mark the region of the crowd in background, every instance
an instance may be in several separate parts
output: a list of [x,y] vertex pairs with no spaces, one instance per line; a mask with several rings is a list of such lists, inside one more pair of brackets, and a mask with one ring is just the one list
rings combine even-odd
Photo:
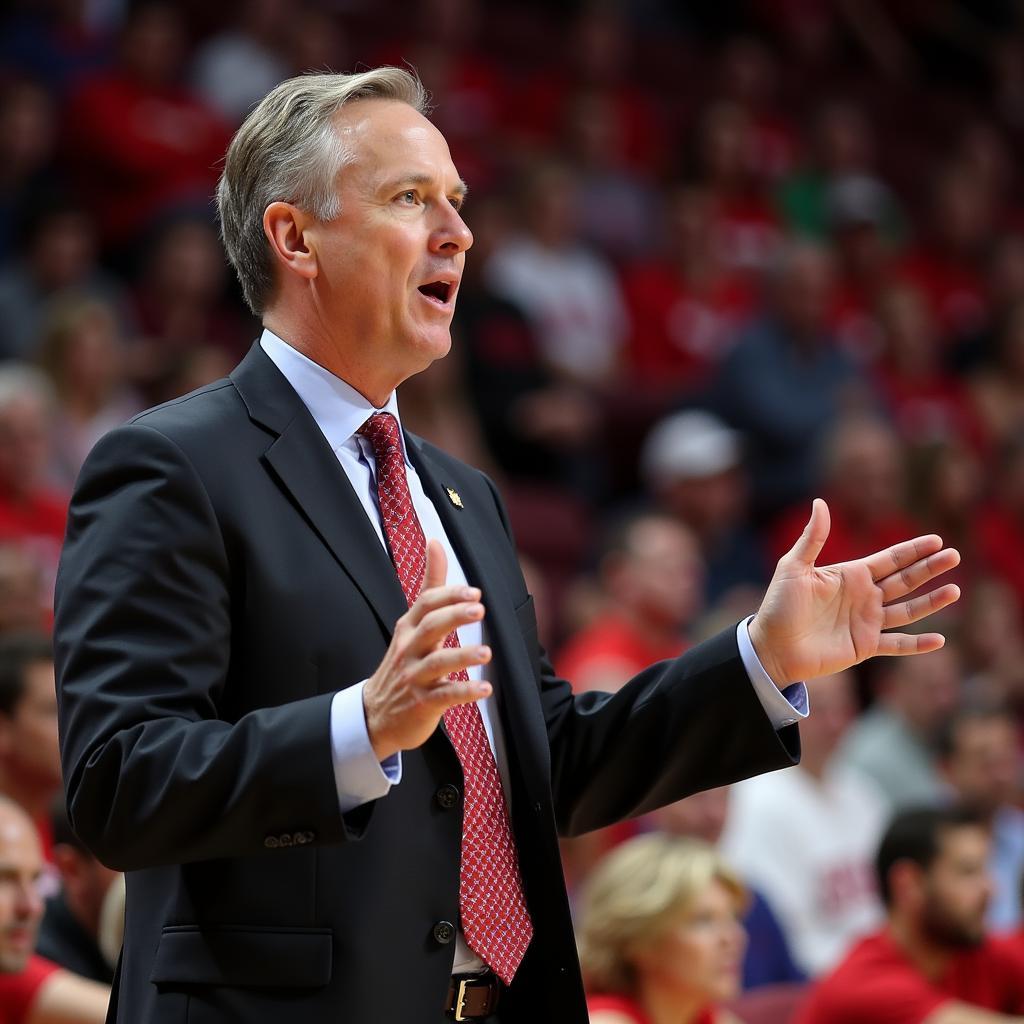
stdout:
[[[816,0],[560,4],[463,1],[245,0],[230,4],[51,0],[13,5],[0,24],[0,646],[0,788],[39,824],[56,908],[95,936],[105,877],[65,831],[56,843],[49,822],[59,785],[51,675],[41,674],[68,496],[84,457],[100,434],[140,410],[225,375],[258,335],[220,249],[211,197],[227,142],[249,108],[280,80],[303,71],[404,64],[419,71],[470,195],[465,215],[475,237],[458,298],[451,355],[401,387],[405,426],[493,475],[506,498],[548,650],[575,687],[614,689],[651,661],[672,656],[755,608],[776,561],[801,531],[815,494],[829,500],[833,528],[820,562],[837,562],[930,531],[961,550],[962,602],[942,615],[946,649],[923,658],[882,660],[812,685],[801,767],[707,795],[565,847],[566,874],[574,897],[613,847],[671,834],[719,847],[725,892],[745,890],[745,987],[803,983],[828,973],[886,917],[874,857],[894,815],[916,807],[968,806],[990,837],[988,926],[1005,933],[1022,927],[1024,670],[1024,14],[1015,2]],[[88,895],[66,900],[84,870],[69,850],[90,867]]]

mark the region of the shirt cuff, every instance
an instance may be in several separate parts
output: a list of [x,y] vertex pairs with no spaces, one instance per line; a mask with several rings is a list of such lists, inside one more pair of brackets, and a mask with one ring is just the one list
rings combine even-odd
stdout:
[[363,691],[366,680],[337,692],[331,702],[330,719],[332,759],[341,813],[346,813],[363,804],[384,797],[393,785],[401,782],[402,766],[400,753],[393,754],[381,762],[375,757],[369,737],[363,704]]
[[807,689],[803,682],[794,683],[780,691],[764,668],[757,655],[749,636],[748,625],[754,616],[750,616],[737,625],[737,638],[740,656],[758,698],[771,723],[777,731],[807,717],[810,710]]

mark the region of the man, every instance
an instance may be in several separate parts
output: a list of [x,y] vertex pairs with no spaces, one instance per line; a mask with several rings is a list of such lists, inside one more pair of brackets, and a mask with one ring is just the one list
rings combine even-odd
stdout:
[[791,771],[746,780],[735,787],[722,845],[723,855],[767,897],[791,943],[797,962],[807,975],[814,976],[835,966],[854,940],[878,925],[882,916],[871,864],[889,814],[887,804],[868,779],[834,762],[833,754],[856,714],[855,682],[851,671],[815,680],[808,687],[813,713],[801,727],[801,763]]
[[702,609],[701,593],[703,568],[696,542],[688,527],[660,513],[644,512],[632,515],[612,528],[603,543],[598,572],[606,607],[593,622],[569,639],[556,661],[558,672],[572,681],[577,692],[590,689],[615,691],[650,663],[679,655],[688,645],[687,630]]
[[109,986],[113,978],[113,969],[100,947],[101,916],[110,885],[118,875],[91,855],[71,829],[62,800],[58,801],[52,811],[53,840],[53,859],[60,877],[60,890],[47,900],[39,935],[38,950],[41,955],[80,976],[92,979]]
[[1024,813],[1017,805],[1020,795],[1021,759],[1015,718],[1007,709],[994,705],[962,709],[949,721],[939,737],[939,760],[943,774],[958,802],[972,808],[987,825],[991,836],[991,854],[989,866],[994,885],[987,918],[988,925],[995,930],[1007,931],[1021,924],[1020,882],[1024,874]]
[[862,940],[831,975],[818,984],[798,1018],[798,1024],[991,1024],[1024,1020],[1024,958],[1009,940],[996,941],[985,937],[984,916],[992,885],[987,872],[988,840],[984,824],[970,812],[951,808],[904,811],[894,819],[882,840],[877,858],[878,881],[889,919],[884,930]]
[[940,773],[935,751],[937,738],[943,724],[955,708],[961,684],[960,658],[951,644],[925,663],[915,659],[883,662],[876,667],[874,705],[854,723],[844,738],[836,757],[845,766],[858,771],[872,781],[894,809],[940,803],[945,799],[947,788]]
[[6,1024],[99,1024],[106,1016],[109,988],[78,977],[34,954],[36,936],[43,910],[39,887],[43,864],[38,838],[32,823],[22,809],[8,797],[0,796],[0,1019]]
[[19,633],[0,638],[0,792],[11,798],[27,812],[36,824],[46,858],[50,858],[52,839],[50,808],[62,785],[57,729],[57,716],[52,643],[45,635],[38,633]]
[[796,710],[776,689],[868,656],[934,650],[943,638],[885,633],[957,598],[949,586],[908,602],[900,599],[959,560],[930,536],[839,568],[815,569],[812,560],[828,534],[827,507],[817,502],[807,532],[781,567],[760,614],[679,659],[654,666],[615,694],[573,694],[538,647],[535,620],[500,500],[486,477],[400,429],[394,389],[448,351],[454,301],[471,236],[459,213],[465,190],[439,132],[426,120],[419,82],[397,68],[351,76],[311,76],[284,83],[255,108],[228,150],[219,198],[225,244],[265,334],[231,376],[114,431],[96,446],[79,479],[61,571],[57,620],[63,753],[72,826],[102,861],[128,871],[126,932],[112,1016],[119,1021],[271,1021],[292,1010],[306,1022],[353,1021],[395,1024],[486,1018],[500,996],[499,1020],[584,1022],[585,1007],[556,841],[749,773],[791,764],[796,757]]

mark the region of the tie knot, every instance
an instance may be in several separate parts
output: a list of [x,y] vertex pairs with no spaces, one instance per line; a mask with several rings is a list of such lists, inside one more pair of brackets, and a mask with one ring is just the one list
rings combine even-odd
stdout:
[[379,459],[383,453],[401,451],[400,433],[397,420],[391,413],[383,412],[373,414],[358,428],[357,433],[367,438],[374,445],[375,454]]

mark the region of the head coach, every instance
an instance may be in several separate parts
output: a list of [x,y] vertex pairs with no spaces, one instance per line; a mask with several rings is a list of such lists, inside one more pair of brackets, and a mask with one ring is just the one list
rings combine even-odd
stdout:
[[137,417],[98,442],[76,485],[58,583],[56,626],[62,755],[70,817],[77,833],[104,863],[127,872],[127,921],[110,1018],[128,1024],[204,1024],[293,1020],[309,1024],[439,1024],[446,1019],[583,1024],[587,1017],[556,841],[750,775],[794,764],[806,696],[799,682],[878,654],[912,654],[937,648],[942,636],[887,633],[957,599],[949,584],[911,601],[906,596],[958,562],[932,535],[838,566],[814,567],[829,527],[827,506],[816,500],[806,531],[780,564],[760,611],[676,660],[652,665],[617,693],[573,695],[538,644],[535,619],[501,499],[487,477],[402,429],[394,389],[449,351],[452,315],[471,235],[461,213],[466,191],[413,75],[382,67],[361,74],[305,76],[282,83],[253,110],[230,145],[217,197],[226,250],[265,332],[229,377]]

